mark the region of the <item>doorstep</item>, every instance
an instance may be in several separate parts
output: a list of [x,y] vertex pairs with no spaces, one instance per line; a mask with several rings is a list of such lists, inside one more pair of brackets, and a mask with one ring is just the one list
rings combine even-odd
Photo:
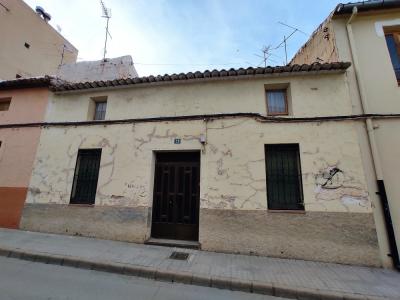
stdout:
[[195,241],[180,240],[166,239],[151,238],[146,241],[145,240],[145,244],[152,245],[160,246],[173,247],[181,248],[196,249],[200,249],[200,243]]

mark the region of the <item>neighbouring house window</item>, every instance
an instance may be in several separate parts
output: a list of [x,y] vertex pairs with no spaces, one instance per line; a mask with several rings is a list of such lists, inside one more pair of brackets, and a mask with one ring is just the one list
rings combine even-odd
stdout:
[[286,90],[266,90],[267,110],[267,114],[270,115],[287,115],[288,113],[287,95]]
[[11,98],[0,98],[0,111],[8,111],[11,103]]
[[72,204],[84,204],[93,205],[95,201],[100,164],[101,154],[101,149],[80,149],[78,153],[74,176],[70,202]]
[[107,101],[96,101],[95,104],[94,120],[104,120],[105,118],[107,105]]
[[265,145],[266,167],[267,193],[268,209],[273,210],[304,210],[301,171],[299,149],[299,144],[273,144],[271,145]]
[[400,82],[400,31],[398,32],[390,32],[385,34],[386,41],[390,56],[392,64],[396,77],[397,81]]

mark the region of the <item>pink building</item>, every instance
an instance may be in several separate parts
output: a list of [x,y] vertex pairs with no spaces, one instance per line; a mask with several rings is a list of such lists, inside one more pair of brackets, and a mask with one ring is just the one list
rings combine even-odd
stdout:
[[0,82],[0,171],[0,212],[0,227],[14,228],[18,228],[22,211],[24,204],[30,179],[37,147],[41,132],[41,127],[29,127],[13,126],[13,124],[30,123],[35,123],[42,122],[44,118],[48,99],[48,88],[50,81],[50,77],[41,77]]

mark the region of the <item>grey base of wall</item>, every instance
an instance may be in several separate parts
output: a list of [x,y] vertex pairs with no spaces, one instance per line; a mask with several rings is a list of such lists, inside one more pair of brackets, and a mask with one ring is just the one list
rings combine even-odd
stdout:
[[[247,211],[200,209],[200,242],[202,250],[233,253],[252,254],[267,256],[361,265],[376,266],[381,266],[376,231],[372,214],[354,213],[308,212],[304,214],[276,213],[270,213],[266,211]],[[87,236],[107,239],[143,243],[149,236],[151,221],[148,207],[129,208],[100,206],[88,207],[52,204],[26,204],[23,213],[20,227],[25,230]]]
[[148,207],[142,207],[131,208],[123,207],[97,206],[62,205],[55,204],[25,204],[20,224],[20,228],[26,230],[61,234],[65,234],[98,238],[142,243],[145,241],[147,233]]
[[230,252],[251,253],[268,256],[284,258],[289,258],[360,265],[381,266],[379,258],[379,250],[373,215],[364,213],[355,213],[307,212],[303,214],[281,213],[269,213],[265,211],[243,211],[202,209],[200,215],[200,238],[203,249]]

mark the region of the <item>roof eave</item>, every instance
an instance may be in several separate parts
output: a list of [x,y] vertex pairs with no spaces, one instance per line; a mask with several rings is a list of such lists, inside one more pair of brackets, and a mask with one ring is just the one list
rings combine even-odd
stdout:
[[23,78],[12,80],[0,81],[0,90],[14,90],[18,89],[37,88],[45,88],[45,87],[49,88],[51,84],[52,78],[53,77],[48,76],[44,76],[42,77]]
[[387,1],[373,1],[359,2],[343,4],[338,4],[335,9],[333,15],[336,16],[342,16],[351,15],[354,7],[358,7],[357,8],[360,13],[364,12],[379,11],[383,11],[395,9],[400,9],[400,0],[391,0]]
[[91,92],[103,91],[108,90],[114,90],[134,88],[141,88],[161,86],[190,84],[201,83],[224,81],[247,80],[267,78],[295,77],[304,76],[320,75],[329,74],[329,75],[345,73],[348,67],[343,69],[323,70],[304,71],[285,73],[287,72],[277,73],[258,74],[252,75],[244,75],[224,77],[212,77],[197,79],[192,79],[169,81],[158,81],[142,83],[130,84],[125,84],[113,86],[91,87],[87,88],[88,84],[82,84],[81,88],[71,89],[60,89],[56,87],[51,88],[52,92],[57,95],[64,94],[80,93]]

